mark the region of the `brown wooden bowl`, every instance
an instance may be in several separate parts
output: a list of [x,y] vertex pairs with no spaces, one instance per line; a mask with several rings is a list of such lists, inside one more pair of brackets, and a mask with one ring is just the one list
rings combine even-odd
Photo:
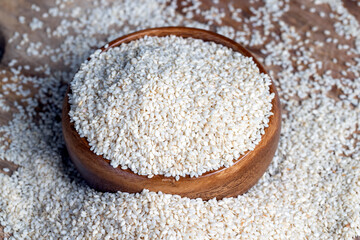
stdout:
[[[214,198],[221,199],[225,197],[234,197],[245,192],[255,184],[265,172],[273,157],[277,148],[279,139],[281,124],[280,104],[277,92],[273,83],[270,87],[270,92],[275,93],[275,97],[272,101],[272,110],[273,114],[270,118],[269,127],[265,129],[265,133],[260,142],[253,151],[249,151],[236,160],[233,166],[226,168],[223,167],[217,170],[207,172],[198,177],[182,177],[177,181],[172,177],[165,177],[161,175],[157,175],[151,178],[146,176],[138,175],[128,169],[124,170],[120,167],[114,168],[110,165],[110,161],[92,152],[86,139],[80,137],[70,120],[69,113],[70,107],[68,101],[69,88],[64,100],[62,116],[62,123],[63,133],[67,149],[72,160],[78,170],[89,185],[95,189],[101,191],[115,192],[119,191],[133,193],[140,192],[144,189],[148,189],[156,192],[160,191],[165,193],[182,195],[183,197],[196,198],[201,198],[207,200]],[[121,37],[109,43],[107,47],[102,48],[103,51],[146,36],[156,36],[160,37],[164,36],[173,35],[184,37],[190,37],[214,42],[228,47],[247,56],[252,57],[262,73],[266,73],[264,67],[257,61],[255,57],[239,44],[223,36],[209,31],[192,28],[178,27],[166,27],[162,28],[149,29],[137,32]]]

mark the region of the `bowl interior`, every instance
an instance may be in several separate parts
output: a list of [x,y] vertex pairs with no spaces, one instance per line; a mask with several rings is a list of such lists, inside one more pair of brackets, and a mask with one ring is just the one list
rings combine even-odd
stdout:
[[[185,176],[176,181],[174,177],[166,177],[162,175],[156,175],[151,178],[141,175],[137,175],[129,169],[124,170],[120,167],[114,168],[110,165],[110,161],[92,152],[86,138],[81,138],[70,121],[69,113],[70,107],[68,101],[69,87],[64,101],[63,110],[63,129],[66,145],[70,156],[75,165],[89,185],[98,190],[114,192],[116,191],[135,192],[139,192],[144,188],[154,191],[161,191],[165,193],[176,194],[187,197],[194,198],[200,197],[206,200],[215,197],[219,199],[224,197],[235,196],[245,192],[256,183],[266,170],[271,161],[276,150],[279,138],[281,122],[280,103],[276,89],[273,83],[270,86],[270,92],[276,94],[272,101],[272,110],[273,115],[269,117],[269,127],[265,128],[265,132],[254,150],[248,152],[234,160],[234,165],[228,168],[222,167],[216,170],[207,172],[198,177]],[[104,51],[122,44],[148,36],[156,36],[161,37],[172,35],[195,38],[213,42],[224,45],[253,59],[262,73],[267,73],[264,68],[250,52],[234,41],[218,34],[204,30],[192,28],[178,27],[161,28],[149,29],[130,34],[119,38],[100,48]]]
[[[267,72],[261,63],[246,49],[234,41],[221,35],[205,30],[193,28],[181,27],[166,27],[160,28],[148,29],[136,32],[116,39],[112,41],[106,45],[100,48],[102,51],[106,51],[111,48],[117,47],[124,43],[128,43],[132,41],[140,39],[146,36],[163,37],[173,35],[185,38],[191,37],[192,38],[200,39],[204,41],[213,42],[223,45],[243,54],[248,57],[251,57],[258,67],[261,73],[267,74]],[[221,167],[221,168],[207,172],[198,177],[199,178],[210,175],[216,173],[225,169],[225,167]],[[272,120],[274,115],[274,107],[276,99],[274,98],[272,102],[272,110],[273,114],[269,120],[269,126],[273,125],[272,124]],[[234,159],[234,162],[238,162],[242,160],[249,152],[249,151],[236,159]],[[270,87],[270,92],[277,94],[276,87],[275,89],[273,81]],[[269,127],[265,129],[265,135],[267,134]],[[88,145],[86,138],[82,140]],[[104,159],[106,162],[110,163],[110,160]],[[124,171],[133,172],[128,169]],[[164,178],[174,178],[172,177],[165,177],[161,176]],[[186,176],[185,178],[191,178]]]

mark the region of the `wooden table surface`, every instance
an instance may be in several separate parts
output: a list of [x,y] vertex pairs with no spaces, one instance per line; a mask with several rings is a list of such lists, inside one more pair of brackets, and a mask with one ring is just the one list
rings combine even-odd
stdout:
[[[47,9],[54,5],[54,1],[42,0],[0,0],[0,78],[13,75],[9,70],[8,63],[14,58],[18,59],[19,64],[25,63],[31,66],[47,62],[52,66],[63,70],[63,65],[56,63],[52,63],[46,59],[42,59],[40,63],[32,61],[30,57],[25,53],[25,50],[16,50],[16,45],[7,43],[8,39],[12,37],[17,30],[20,34],[27,33],[32,40],[47,41],[46,44],[52,46],[56,46],[60,43],[52,38],[51,43],[46,37],[46,33],[32,32],[28,26],[19,23],[18,16],[24,16],[28,19],[37,16],[37,13],[29,10],[32,4],[36,4],[42,9]],[[346,68],[345,63],[355,56],[345,55],[337,48],[335,44],[327,44],[325,48],[316,46],[314,43],[316,40],[324,42],[327,36],[323,34],[323,30],[330,30],[330,35],[334,33],[334,21],[328,17],[323,18],[316,14],[301,10],[300,5],[305,5],[307,9],[314,8],[325,13],[330,13],[330,8],[327,4],[315,5],[310,1],[296,0],[291,0],[290,6],[290,10],[281,17],[281,20],[292,26],[300,35],[303,40],[307,39],[306,32],[316,25],[319,29],[318,33],[311,35],[308,39],[310,40],[307,45],[314,48],[314,55],[317,60],[321,60],[326,68],[333,70],[333,77],[339,77],[341,70]],[[15,93],[11,93],[6,100],[11,109],[8,113],[0,110],[0,125],[6,124],[10,120],[15,109],[13,102],[20,99]],[[360,7],[357,6],[357,1],[349,0],[343,0],[344,5],[355,18],[360,22]],[[4,174],[11,175],[19,166],[0,158],[0,174]],[[243,8],[240,16],[243,18],[248,18],[253,15],[250,10],[248,1],[234,1],[234,6]],[[223,24],[232,26],[236,29],[243,30],[243,26],[232,19],[228,11],[226,10],[226,15],[223,19],[223,23],[221,24],[214,23],[214,28]],[[258,57],[265,57],[260,51],[264,45],[258,45],[250,47],[245,46]],[[210,0],[202,0],[203,3],[201,8],[206,9],[215,4]],[[49,18],[47,24],[51,26],[56,26],[59,24],[58,20]],[[35,76],[40,74],[31,70],[27,71],[23,69],[22,73],[26,75]],[[353,39],[341,39],[338,43],[353,45]],[[219,2],[216,6],[226,8],[230,0]],[[338,89],[333,89],[331,94],[335,99],[340,93]],[[196,15],[192,18],[201,22],[206,22],[202,16]],[[269,67],[267,70],[273,70],[273,76],[275,79],[279,69]],[[86,0],[77,0],[76,3],[80,6],[85,6]],[[4,238],[3,228],[0,227],[0,239]],[[336,55],[339,59],[339,63],[334,63],[332,60]],[[183,14],[182,8],[178,7],[178,12]],[[6,168],[10,169],[10,172],[6,172],[1,169]],[[0,94],[3,91],[1,87],[2,83],[0,81]],[[38,15],[42,14],[41,10]],[[182,2],[178,0],[178,3]]]

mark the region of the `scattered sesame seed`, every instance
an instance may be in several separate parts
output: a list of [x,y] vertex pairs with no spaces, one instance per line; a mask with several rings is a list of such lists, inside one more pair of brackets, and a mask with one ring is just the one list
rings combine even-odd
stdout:
[[322,18],[325,18],[326,17],[326,13],[324,12],[319,12],[319,16]]
[[[10,77],[1,69],[1,88],[5,85],[0,97],[0,108],[9,102],[6,93],[16,92],[21,100],[11,101],[12,109],[17,108],[8,124],[0,126],[0,159],[5,159],[21,166],[11,177],[0,173],[0,222],[4,227],[3,231],[12,235],[13,239],[247,239],[351,239],[360,234],[360,187],[359,183],[360,169],[359,99],[360,93],[359,77],[337,76],[339,70],[330,71],[334,64],[325,64],[332,59],[321,59],[305,45],[303,36],[282,19],[289,16],[289,1],[267,0],[259,7],[254,7],[260,1],[253,1],[252,16],[243,16],[241,26],[237,27],[225,25],[216,26],[216,20],[205,20],[201,23],[191,19],[186,19],[177,12],[176,1],[154,0],[89,1],[81,9],[77,18],[71,18],[71,11],[66,10],[68,4],[77,5],[75,0],[55,0],[55,6],[49,1],[50,8],[41,10],[48,13],[49,20],[56,21],[60,20],[58,28],[53,29],[44,21],[42,31],[46,31],[48,39],[44,39],[40,48],[33,75],[22,75],[20,62],[10,70],[17,76]],[[142,28],[182,25],[207,29],[211,27],[219,33],[230,37],[247,47],[260,42],[264,64],[275,81],[282,105],[283,117],[281,137],[278,150],[269,168],[258,184],[241,196],[219,200],[213,199],[206,202],[199,199],[189,199],[174,195],[145,191],[137,194],[96,192],[84,183],[72,164],[61,153],[64,147],[60,124],[61,106],[67,85],[82,64],[90,56],[92,47],[100,46],[120,36]],[[305,5],[321,4],[317,8],[330,7],[329,16],[333,25],[331,39],[349,40],[347,53],[351,57],[350,66],[345,65],[337,66],[350,74],[359,75],[360,59],[359,21],[345,7],[343,2],[335,0],[317,0]],[[27,36],[21,31],[19,42],[8,43],[16,52],[18,47],[23,51],[30,43],[37,44],[32,35]],[[209,10],[197,0],[187,0],[185,15],[189,12],[200,15],[203,10]],[[45,42],[61,39],[58,46],[47,46]],[[37,90],[32,94],[27,94],[25,90],[30,84]],[[56,64],[43,61],[56,54]],[[320,25],[312,27],[313,31],[324,31]],[[23,27],[30,29],[23,16]],[[322,41],[324,48],[329,45]],[[323,65],[315,64],[323,60]],[[340,53],[337,57],[342,62]]]
[[31,7],[31,9],[37,12],[39,12],[41,10],[40,7],[35,4],[32,4]]
[[25,17],[23,16],[19,16],[18,20],[21,24],[25,24]]
[[37,29],[41,29],[43,26],[43,22],[36,18],[33,18],[31,22],[30,23],[30,27],[32,31],[36,30]]

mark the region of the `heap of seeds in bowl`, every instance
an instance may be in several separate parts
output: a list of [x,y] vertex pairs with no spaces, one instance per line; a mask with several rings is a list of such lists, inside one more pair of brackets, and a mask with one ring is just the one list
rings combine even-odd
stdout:
[[197,39],[170,36],[166,37],[147,37],[104,51],[99,50],[90,56],[90,60],[82,64],[71,84],[70,104],[71,104],[70,116],[78,133],[88,141],[92,151],[109,159],[113,167],[129,168],[135,173],[148,176],[161,175],[178,177],[188,175],[197,177],[208,171],[230,166],[246,151],[253,150],[260,141],[271,115],[273,94],[269,89],[271,81],[268,75],[261,73],[252,59],[222,45]]

